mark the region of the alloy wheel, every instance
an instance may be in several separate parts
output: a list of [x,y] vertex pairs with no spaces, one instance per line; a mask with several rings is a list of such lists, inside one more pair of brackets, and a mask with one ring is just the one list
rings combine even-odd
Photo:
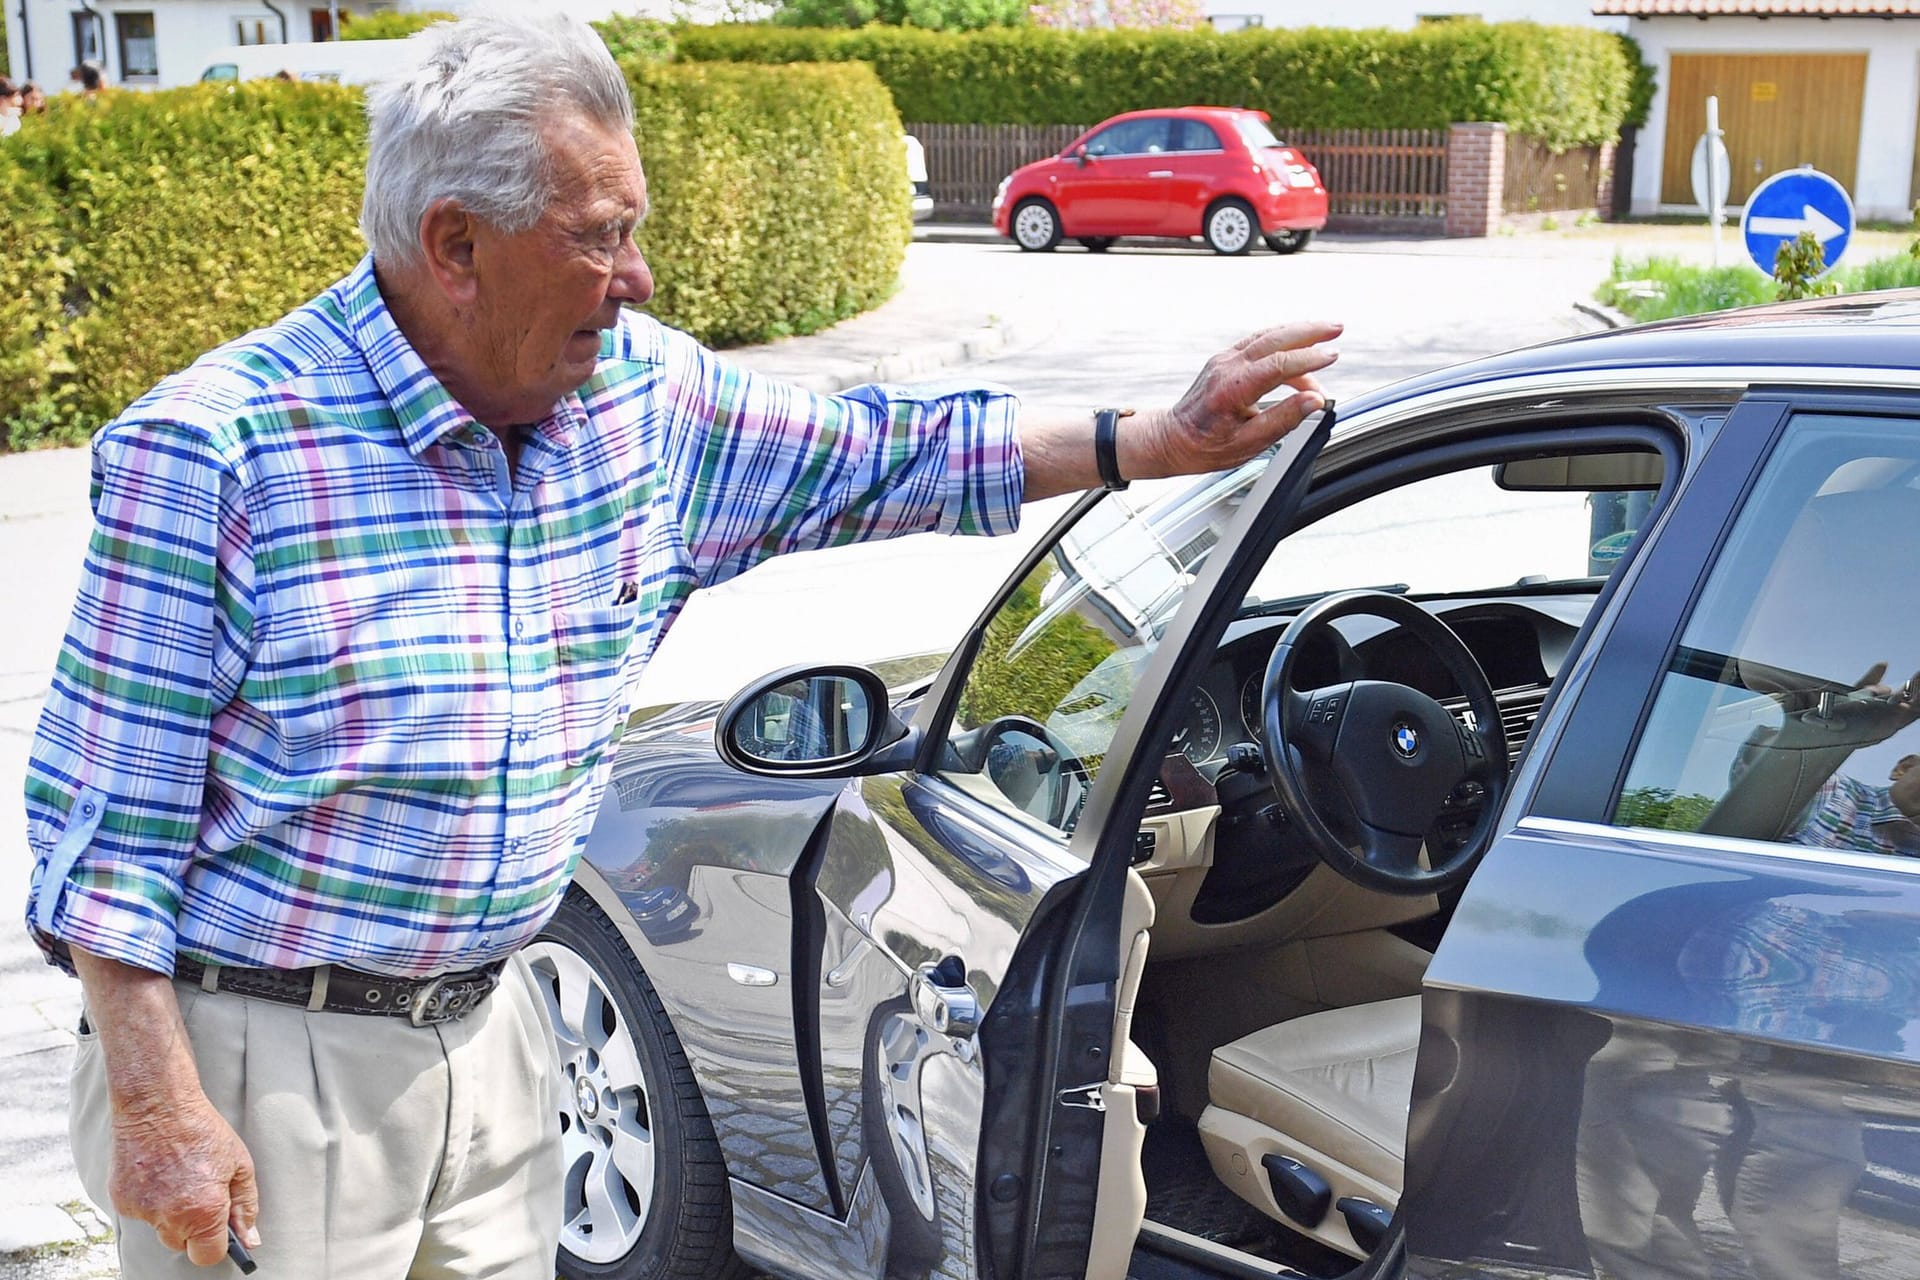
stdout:
[[524,952],[545,998],[558,1045],[561,1068],[559,1114],[562,1129],[564,1216],[561,1244],[570,1253],[586,1262],[607,1263],[626,1257],[639,1240],[653,1206],[656,1156],[650,1114],[651,1087],[627,1024],[606,983],[581,954],[553,940],[543,938]]
[[1209,218],[1207,226],[1207,237],[1210,247],[1221,254],[1236,254],[1247,248],[1253,237],[1255,229],[1252,220],[1244,207],[1236,203],[1221,205]]

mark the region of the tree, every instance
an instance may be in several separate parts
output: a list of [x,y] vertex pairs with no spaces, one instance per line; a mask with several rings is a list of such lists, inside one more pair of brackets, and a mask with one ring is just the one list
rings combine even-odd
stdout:
[[782,25],[814,27],[858,27],[873,23],[937,30],[968,30],[1019,24],[1025,17],[1025,0],[783,0],[772,19]]
[[1088,29],[1098,28],[1192,30],[1208,26],[1203,0],[1039,0],[1028,7],[1028,14],[1034,25],[1054,29]]

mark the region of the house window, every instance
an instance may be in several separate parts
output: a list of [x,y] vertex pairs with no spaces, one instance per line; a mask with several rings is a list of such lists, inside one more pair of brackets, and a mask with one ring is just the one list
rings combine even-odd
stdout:
[[276,42],[277,28],[270,17],[249,15],[234,18],[234,43],[241,46],[260,45]]
[[104,55],[102,46],[100,14],[90,11],[75,11],[71,15],[75,68],[88,61],[104,66]]
[[123,81],[158,78],[159,73],[155,35],[154,15],[150,13],[122,13],[114,13],[116,41]]

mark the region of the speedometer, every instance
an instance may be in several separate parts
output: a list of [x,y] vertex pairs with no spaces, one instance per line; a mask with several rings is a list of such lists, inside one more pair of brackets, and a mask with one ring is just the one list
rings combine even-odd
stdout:
[[1197,765],[1213,759],[1220,752],[1221,730],[1219,707],[1213,698],[1203,690],[1196,689],[1191,696],[1188,724],[1175,736],[1172,745]]
[[1263,736],[1262,692],[1264,672],[1256,672],[1250,675],[1242,687],[1240,701],[1240,712],[1247,731],[1255,742],[1262,742]]

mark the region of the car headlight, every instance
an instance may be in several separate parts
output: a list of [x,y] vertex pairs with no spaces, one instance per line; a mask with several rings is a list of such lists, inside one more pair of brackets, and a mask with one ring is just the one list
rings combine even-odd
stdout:
[[992,207],[997,208],[1003,204],[1010,182],[1010,175],[999,183],[992,200]]

